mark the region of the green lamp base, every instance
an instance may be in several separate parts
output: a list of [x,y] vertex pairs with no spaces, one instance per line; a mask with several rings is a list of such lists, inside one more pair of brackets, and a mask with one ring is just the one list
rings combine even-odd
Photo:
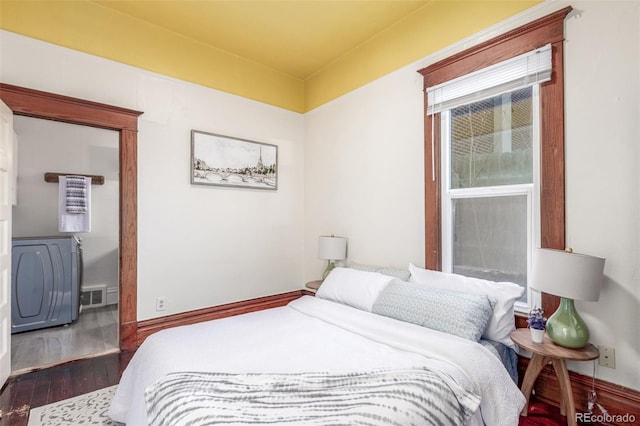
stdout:
[[560,305],[556,312],[548,319],[546,327],[547,333],[550,339],[555,343],[566,348],[577,349],[584,347],[587,343],[590,335],[589,330],[585,322],[579,315],[575,308],[573,299],[561,298]]
[[335,267],[335,265],[333,262],[329,261],[328,260],[328,264],[323,274],[322,279],[323,281]]

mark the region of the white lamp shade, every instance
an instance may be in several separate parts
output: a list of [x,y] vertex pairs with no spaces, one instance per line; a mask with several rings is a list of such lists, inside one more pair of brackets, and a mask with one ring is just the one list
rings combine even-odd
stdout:
[[346,258],[346,249],[347,239],[342,237],[328,236],[320,236],[318,242],[318,256],[320,259],[331,260],[341,260]]
[[603,280],[603,272],[605,259],[588,255],[567,252],[562,250],[542,249],[536,249],[534,253],[532,281],[531,287],[536,290],[558,296],[566,298],[584,301],[598,301]]

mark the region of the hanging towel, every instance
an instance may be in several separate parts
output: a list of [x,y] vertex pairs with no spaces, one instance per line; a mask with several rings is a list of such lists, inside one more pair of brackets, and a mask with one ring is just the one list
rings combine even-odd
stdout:
[[87,188],[86,179],[84,176],[70,176],[66,176],[66,212],[73,214],[79,214],[86,213],[87,211],[86,186]]
[[[91,178],[87,177],[80,177],[84,182],[84,190],[83,197],[70,197],[73,198],[84,198],[84,212],[78,211],[72,213],[68,209],[68,187],[67,182],[70,177],[60,176],[59,181],[58,208],[59,217],[58,232],[91,232]],[[73,194],[78,195],[78,191]]]

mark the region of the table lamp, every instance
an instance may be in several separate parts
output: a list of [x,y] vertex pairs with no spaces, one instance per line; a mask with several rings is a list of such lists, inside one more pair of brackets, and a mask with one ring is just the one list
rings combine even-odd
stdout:
[[335,267],[334,261],[338,260],[342,260],[346,258],[346,249],[347,239],[343,237],[336,237],[333,235],[329,236],[320,236],[318,242],[318,258],[323,259],[329,261],[322,277],[323,281],[326,277]]
[[548,320],[546,326],[548,336],[555,343],[564,347],[576,349],[584,347],[589,339],[589,330],[586,324],[575,309],[574,300],[591,301],[598,301],[603,278],[603,272],[605,259],[583,254],[573,253],[571,249],[562,250],[542,249],[536,249],[534,253],[532,281],[531,287],[536,290],[561,297],[560,305],[556,311]]

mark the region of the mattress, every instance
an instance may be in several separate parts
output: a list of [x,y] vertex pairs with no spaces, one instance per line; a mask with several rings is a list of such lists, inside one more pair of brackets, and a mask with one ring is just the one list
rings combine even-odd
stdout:
[[286,306],[162,331],[150,336],[137,351],[123,374],[109,411],[111,419],[131,425],[147,425],[147,410],[144,397],[146,389],[168,374],[187,371],[241,374],[291,374],[315,372],[340,373],[394,368],[428,368],[460,387],[479,396],[480,406],[468,423],[474,425],[516,424],[525,400],[507,370],[496,355],[484,346],[470,340],[374,314],[337,303],[305,295]]

